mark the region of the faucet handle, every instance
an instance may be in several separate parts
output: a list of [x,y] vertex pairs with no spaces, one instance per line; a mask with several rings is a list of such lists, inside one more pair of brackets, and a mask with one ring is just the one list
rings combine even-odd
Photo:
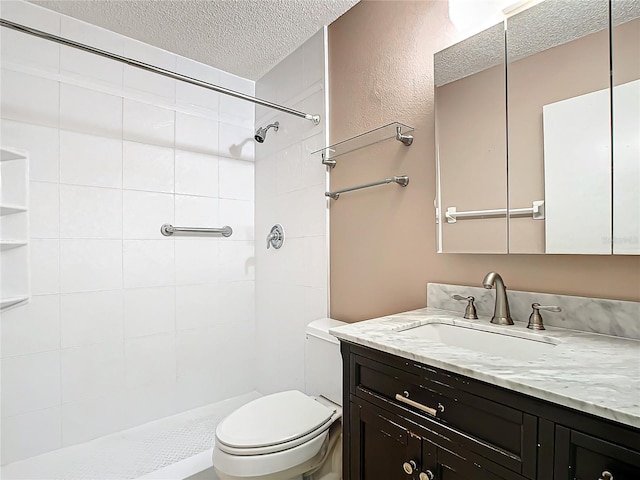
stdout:
[[471,296],[466,297],[456,294],[451,297],[456,300],[468,301],[463,318],[468,319],[478,319],[476,309],[474,304],[475,298]]
[[561,308],[558,306],[544,306],[537,303],[533,303],[532,308],[533,310],[529,318],[529,322],[527,328],[535,330],[545,330],[543,323],[543,319],[541,313],[540,315],[540,310],[555,312],[562,312]]

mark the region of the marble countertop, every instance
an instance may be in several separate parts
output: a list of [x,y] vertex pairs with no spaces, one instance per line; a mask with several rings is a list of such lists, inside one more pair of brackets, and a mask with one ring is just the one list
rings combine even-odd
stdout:
[[[550,327],[543,331],[533,331],[526,328],[526,324],[518,322],[511,326],[492,325],[486,316],[476,320],[464,320],[461,313],[431,308],[425,308],[351,324],[331,329],[330,333],[340,339],[403,357],[591,414],[640,428],[640,340],[629,339],[560,328]],[[469,349],[450,345],[414,336],[410,329],[431,323],[442,323],[549,342],[556,345],[535,356],[516,351],[510,358],[493,354],[490,343],[478,342]]]

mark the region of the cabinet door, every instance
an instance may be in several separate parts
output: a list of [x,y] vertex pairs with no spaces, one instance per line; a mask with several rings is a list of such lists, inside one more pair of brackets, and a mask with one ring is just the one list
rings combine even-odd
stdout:
[[426,474],[419,479],[442,480],[524,480],[524,478],[515,473],[477,456],[470,452],[460,450],[455,453],[443,447],[439,447],[427,439],[423,439],[422,458],[422,471]]
[[602,439],[587,435],[564,427],[558,426],[556,430],[556,459],[554,473],[554,480],[638,480],[640,476],[640,453]]
[[405,473],[404,464],[413,461],[416,467],[419,463],[420,449],[420,439],[412,435],[402,426],[397,423],[392,415],[387,415],[375,408],[350,402],[351,418],[350,453],[351,457],[350,474],[350,480],[407,480],[413,478],[412,474]]

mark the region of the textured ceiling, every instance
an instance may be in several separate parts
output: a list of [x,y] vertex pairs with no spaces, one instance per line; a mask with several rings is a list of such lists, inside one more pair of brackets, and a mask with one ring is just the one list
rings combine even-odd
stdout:
[[331,23],[359,1],[357,0],[29,0],[36,4],[122,34],[248,79],[257,80],[281,60],[307,40],[322,27]]
[[[609,4],[602,0],[546,0],[507,18],[506,23],[506,55],[509,63],[545,50],[577,39],[609,27]],[[499,24],[435,54],[435,86],[440,86],[505,62],[504,24]],[[640,0],[618,0],[613,3],[613,19],[615,25],[637,18],[640,14]]]

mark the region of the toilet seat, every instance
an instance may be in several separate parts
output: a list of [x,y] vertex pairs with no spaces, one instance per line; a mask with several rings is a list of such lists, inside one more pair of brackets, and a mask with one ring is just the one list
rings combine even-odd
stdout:
[[221,450],[232,455],[249,456],[280,452],[306,443],[325,432],[341,414],[338,408],[331,408],[296,390],[292,390],[265,396],[246,404],[224,419],[216,429],[216,446]]

